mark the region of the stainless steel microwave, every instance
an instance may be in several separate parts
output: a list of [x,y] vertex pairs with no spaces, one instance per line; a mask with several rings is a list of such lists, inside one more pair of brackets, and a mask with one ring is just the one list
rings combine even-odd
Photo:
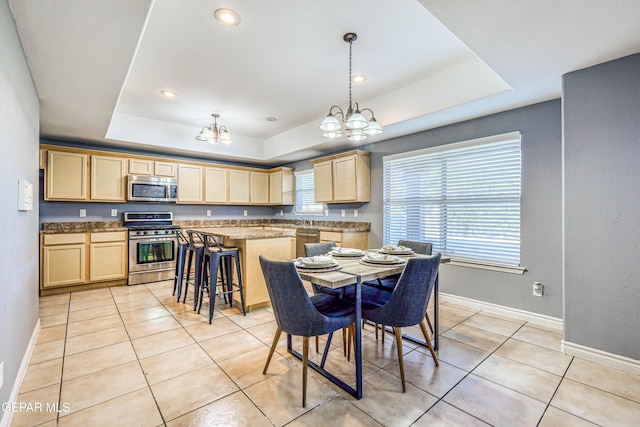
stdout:
[[178,183],[177,178],[147,176],[135,175],[129,175],[127,180],[128,194],[127,200],[132,201],[159,202],[177,202],[177,191]]

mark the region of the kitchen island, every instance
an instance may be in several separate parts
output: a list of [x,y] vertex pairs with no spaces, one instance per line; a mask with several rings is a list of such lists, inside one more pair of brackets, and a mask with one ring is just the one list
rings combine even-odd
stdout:
[[[185,227],[185,230],[193,230],[214,235],[221,245],[228,247],[235,247],[239,249],[241,266],[241,270],[243,277],[245,305],[246,310],[250,311],[270,305],[270,300],[259,262],[259,255],[263,254],[272,259],[282,260],[295,258],[295,230],[271,230],[260,227],[225,227],[205,228]],[[240,306],[240,296],[234,293],[234,304]],[[234,273],[234,283],[238,282]]]

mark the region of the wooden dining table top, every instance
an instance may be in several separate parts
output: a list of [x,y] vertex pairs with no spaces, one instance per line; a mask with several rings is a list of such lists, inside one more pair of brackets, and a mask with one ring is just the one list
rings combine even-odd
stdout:
[[[361,276],[361,281],[367,281],[390,276],[402,273],[406,265],[406,261],[411,258],[420,257],[427,257],[428,255],[415,254],[411,256],[397,256],[406,260],[401,264],[379,264],[377,265],[361,263],[362,257],[358,258],[344,257],[333,257],[341,266],[340,270],[324,272],[320,271],[312,271],[309,269],[297,269],[301,278],[315,284],[331,288],[338,288],[353,284],[357,282],[357,276]],[[376,249],[364,252],[378,253]]]

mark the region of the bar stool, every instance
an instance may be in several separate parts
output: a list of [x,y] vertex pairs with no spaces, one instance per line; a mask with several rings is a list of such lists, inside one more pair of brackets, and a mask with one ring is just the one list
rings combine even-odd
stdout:
[[172,295],[176,295],[177,290],[177,302],[180,302],[184,272],[185,263],[187,250],[189,246],[189,241],[181,231],[177,229],[176,234],[178,243],[177,254],[176,266],[174,280],[173,291]]
[[[226,304],[228,296],[228,305],[233,306],[233,299],[232,294],[239,291],[243,315],[246,316],[242,277],[239,254],[238,248],[222,247],[213,235],[206,233],[199,233],[199,236],[204,245],[203,258],[202,279],[200,283],[200,289],[198,313],[200,313],[205,291],[209,293],[210,300],[209,305],[209,323],[211,324],[213,318],[218,281],[218,271],[220,271],[221,294],[225,299]],[[235,261],[237,284],[233,283],[232,265]]]
[[[187,230],[189,244],[186,249],[187,269],[185,284],[185,292],[183,302],[185,304],[188,293],[188,287],[191,282],[194,287],[194,312],[198,306],[198,300],[200,291],[202,274],[202,267],[204,251],[204,244],[200,241],[196,241],[193,236],[199,234],[192,230]],[[192,282],[190,278],[192,263],[195,254],[195,272]]]

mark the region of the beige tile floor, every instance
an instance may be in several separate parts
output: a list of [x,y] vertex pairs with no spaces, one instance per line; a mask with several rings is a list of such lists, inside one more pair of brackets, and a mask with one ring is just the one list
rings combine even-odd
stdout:
[[[390,334],[382,345],[368,325],[363,334],[364,399],[356,400],[310,370],[306,408],[301,407],[301,363],[287,354],[285,338],[281,339],[267,375],[261,374],[276,327],[272,310],[262,309],[243,316],[237,310],[218,303],[213,324],[208,325],[205,315],[194,314],[190,306],[173,301],[171,281],[153,284],[79,292],[40,298],[41,330],[18,398],[21,403],[56,403],[59,409],[15,413],[11,426],[252,426],[484,426],[587,426],[591,425],[636,426],[640,424],[640,377],[559,353],[561,332],[520,321],[445,303],[441,304],[440,367],[435,367],[427,349],[408,342],[403,346],[407,380],[407,392],[402,394],[395,344]],[[335,334],[327,366],[353,383],[355,366],[343,358],[341,334]],[[312,358],[318,359],[313,346]]]

